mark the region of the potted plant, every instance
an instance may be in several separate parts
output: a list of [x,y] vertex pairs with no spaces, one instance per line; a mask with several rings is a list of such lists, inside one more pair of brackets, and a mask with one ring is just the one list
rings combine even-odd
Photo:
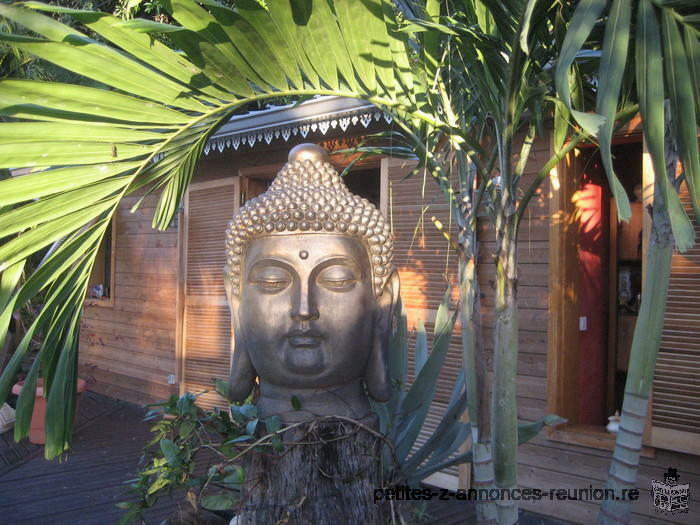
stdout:
[[[45,444],[45,428],[46,400],[44,393],[43,379],[37,379],[34,406],[30,425],[30,429],[28,438],[30,442],[37,444]],[[88,383],[85,379],[79,378],[77,382],[76,414],[77,411],[81,393],[86,390]],[[12,386],[12,393],[19,395],[24,385],[24,381],[21,381]]]

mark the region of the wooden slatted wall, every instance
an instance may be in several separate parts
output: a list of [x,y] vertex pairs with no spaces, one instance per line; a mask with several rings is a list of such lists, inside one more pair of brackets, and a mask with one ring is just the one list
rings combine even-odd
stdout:
[[[674,251],[667,300],[663,335],[658,356],[653,388],[652,433],[652,445],[700,455],[700,225],[695,221],[696,238],[694,247],[683,254]],[[690,216],[695,219],[687,188],[684,184],[681,199]]]
[[[395,239],[395,262],[401,277],[401,294],[409,319],[409,329],[420,318],[431,333],[436,312],[447,286],[457,284],[457,261],[454,254],[450,254],[445,240],[432,224],[431,217],[436,216],[446,226],[450,224],[449,210],[442,195],[435,182],[419,175],[403,180],[412,167],[403,161],[391,160],[389,175],[392,207],[390,213]],[[548,204],[546,199],[548,185],[546,181],[533,199],[530,211],[523,220],[520,238],[519,266],[520,272],[519,300],[521,324],[518,370],[518,415],[521,420],[532,420],[543,417],[546,399],[546,378],[548,267]],[[479,236],[481,243],[479,278],[482,296],[484,333],[488,369],[492,371],[493,305],[493,267],[490,256],[495,246],[495,237],[486,220],[479,223]],[[454,382],[461,367],[461,333],[459,323],[455,329],[438,385],[436,395],[419,441],[423,442],[431,435],[445,411]],[[547,143],[540,142],[535,144],[525,177],[525,185],[531,180],[533,170],[547,153]],[[445,472],[456,477],[458,468],[450,468]],[[413,369],[413,356],[409,355],[411,374]],[[452,297],[456,301],[458,293],[453,289]]]
[[225,406],[226,402],[214,392],[214,379],[227,379],[230,366],[230,313],[223,286],[223,271],[225,263],[225,229],[234,212],[235,194],[237,186],[234,178],[230,178],[192,185],[188,193],[185,216],[187,223],[186,240],[184,329],[183,338],[183,377],[182,384],[185,391],[192,393],[206,392],[199,397],[198,404],[203,407]]
[[177,257],[177,231],[174,227],[163,231],[152,230],[151,223],[159,196],[147,196],[135,214],[129,211],[140,197],[132,196],[122,199],[113,226],[116,230],[115,281],[112,286],[113,301],[107,306],[86,306],[81,322],[80,345],[81,373],[95,378],[96,382],[90,389],[116,398],[138,403],[146,403],[167,398],[175,390],[167,381],[168,375],[175,374]]

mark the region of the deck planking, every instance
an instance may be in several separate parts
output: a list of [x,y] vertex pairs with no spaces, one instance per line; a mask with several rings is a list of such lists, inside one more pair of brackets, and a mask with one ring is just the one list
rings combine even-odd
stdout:
[[[133,477],[139,467],[139,460],[144,446],[151,438],[148,424],[143,422],[145,410],[131,403],[122,402],[88,391],[82,398],[72,450],[65,461],[48,461],[43,458],[43,448],[24,441],[18,444],[11,441],[11,432],[3,434],[0,443],[0,457],[8,458],[12,455],[14,463],[6,463],[0,474],[0,525],[104,525],[117,523],[123,512],[114,505],[129,498],[125,482]],[[433,500],[426,504],[422,518],[415,521],[427,525],[458,525],[476,523],[474,501],[449,501]],[[165,497],[145,513],[146,523],[157,525],[176,514],[178,501]],[[521,512],[521,523],[525,525],[561,525],[565,523],[528,512]]]
[[[82,399],[72,449],[64,462],[48,461],[43,458],[43,447],[21,443],[22,447],[12,447],[16,458],[13,465],[6,464],[0,476],[0,525],[7,525],[64,525],[99,525],[116,523],[124,512],[114,505],[129,498],[125,482],[135,476],[144,445],[151,437],[148,424],[143,422],[144,410],[134,404],[116,401],[89,391]],[[164,497],[154,508],[145,513],[147,523],[158,524],[176,511],[176,502]]]

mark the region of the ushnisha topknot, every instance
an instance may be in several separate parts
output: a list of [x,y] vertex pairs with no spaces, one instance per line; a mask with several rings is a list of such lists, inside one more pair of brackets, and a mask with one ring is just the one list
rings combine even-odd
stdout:
[[265,236],[295,233],[337,233],[358,238],[366,248],[371,264],[375,297],[379,297],[388,278],[392,272],[393,247],[389,225],[377,209],[369,201],[350,192],[335,169],[327,160],[325,149],[313,144],[300,144],[290,151],[288,160],[266,192],[247,202],[229,222],[226,232],[226,244],[227,264],[224,271],[230,276],[234,295],[240,294],[241,262],[248,243],[253,239]]

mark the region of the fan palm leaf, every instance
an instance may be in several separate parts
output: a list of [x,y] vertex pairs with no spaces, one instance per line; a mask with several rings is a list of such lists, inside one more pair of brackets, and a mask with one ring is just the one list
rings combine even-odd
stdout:
[[[163,3],[176,25],[140,20],[125,21],[105,13],[63,8],[36,2],[0,6],[0,15],[28,29],[33,36],[0,33],[0,40],[84,77],[92,87],[11,79],[0,81],[0,168],[26,168],[30,173],[0,182],[0,206],[14,207],[0,217],[0,271],[9,272],[33,253],[63,239],[34,275],[8,296],[0,316],[0,340],[16,305],[46,290],[46,304],[29,331],[43,336],[44,345],[27,378],[27,393],[38,377],[44,378],[48,400],[46,457],[55,457],[69,446],[77,364],[78,320],[97,248],[121,199],[139,189],[161,192],[152,226],[163,229],[170,223],[191,179],[197,161],[210,135],[244,104],[282,96],[330,94],[367,99],[397,116],[412,115],[412,120],[440,127],[444,123],[417,108],[414,101],[422,98],[418,83],[407,93],[404,76],[413,58],[408,35],[398,32],[393,6],[385,0],[319,2],[294,4],[279,0],[267,1],[268,9],[253,1],[238,2],[235,11],[211,0],[169,0]],[[0,399],[6,398],[30,339],[26,338],[0,377]],[[32,401],[28,394],[22,395],[17,437],[26,435]],[[92,33],[87,34],[51,18],[51,12],[70,17]],[[153,33],[166,34],[178,49],[173,49],[159,41]]]

